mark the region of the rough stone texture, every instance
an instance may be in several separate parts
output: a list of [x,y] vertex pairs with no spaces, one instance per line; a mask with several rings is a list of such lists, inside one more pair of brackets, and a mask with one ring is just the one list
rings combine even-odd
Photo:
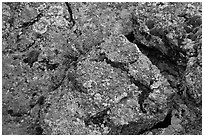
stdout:
[[45,3],[31,2],[26,3],[16,2],[3,2],[2,7],[2,134],[47,135],[96,135],[100,134],[105,135],[167,135],[202,134],[202,54],[202,12],[202,3],[164,3],[160,2],[130,3],[115,3],[101,2],[97,3],[83,2],[66,2],[62,3],[56,2]]

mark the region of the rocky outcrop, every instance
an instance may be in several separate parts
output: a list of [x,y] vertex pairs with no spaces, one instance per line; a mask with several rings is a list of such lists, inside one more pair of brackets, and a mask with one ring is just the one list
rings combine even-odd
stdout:
[[202,104],[202,60],[201,46],[202,42],[202,25],[200,3],[100,3],[37,3],[2,3],[2,110],[2,134],[68,135],[66,134],[77,135],[97,134],[108,135],[179,134],[201,134]]

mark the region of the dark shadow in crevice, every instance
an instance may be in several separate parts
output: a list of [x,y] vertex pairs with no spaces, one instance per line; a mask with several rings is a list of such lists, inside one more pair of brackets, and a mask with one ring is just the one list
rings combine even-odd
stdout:
[[[136,44],[137,46],[143,54],[147,56],[152,62],[152,63],[156,63],[155,62],[155,60],[151,60],[154,58],[158,60],[164,60],[170,62],[175,65],[176,65],[174,61],[171,60],[159,50],[154,47],[148,47],[140,42],[136,40],[133,32],[132,32],[127,35],[124,36],[132,43]],[[153,64],[155,65],[157,64]]]
[[38,60],[38,57],[40,53],[40,51],[36,50],[32,50],[32,51],[28,53],[27,57],[24,59],[23,60],[24,63],[26,63],[31,67],[32,67],[34,63]]
[[40,125],[39,125],[35,127],[35,135],[42,135],[44,130],[43,129]]
[[161,128],[167,128],[170,124],[171,126],[171,122],[172,114],[170,111],[165,118],[164,121],[162,121],[153,126],[150,130]]
[[133,31],[128,34],[124,36],[132,43],[134,43],[135,37]]
[[26,22],[25,22],[18,28],[27,28],[40,20],[40,19],[43,15],[44,14],[40,13],[34,18],[30,20],[32,21]]
[[68,12],[70,15],[70,20],[72,23],[72,28],[75,24],[75,21],[73,17],[73,13],[71,8],[71,4],[69,2],[65,2],[65,4],[67,8]]
[[[163,76],[167,79],[171,86],[172,87],[177,89],[177,93],[185,103],[186,104],[196,104],[190,100],[194,100],[195,99],[191,99],[188,95],[184,97],[183,98],[183,93],[188,93],[189,88],[184,88],[187,87],[185,83],[186,83],[183,79],[184,74],[186,69],[187,64],[186,61],[187,59],[184,57],[180,57],[180,50],[181,52],[181,54],[186,55],[180,49],[172,49],[171,52],[168,52],[168,55],[165,55],[160,51],[153,47],[148,47],[145,45],[144,45],[138,41],[136,41],[134,37],[134,33],[132,32],[126,36],[129,41],[136,44],[143,54],[145,54],[150,60],[160,71],[163,74],[162,72],[165,72]],[[176,59],[180,59],[183,61],[184,65],[178,65],[177,62],[175,62]],[[167,68],[163,68],[163,65],[160,65],[161,62],[165,64],[164,65],[168,66]],[[170,77],[168,76],[172,76],[174,77],[173,80],[168,78]],[[168,44],[167,41],[169,40],[166,40],[166,44]],[[176,72],[176,76],[174,73],[171,72]],[[172,45],[171,48],[173,47]],[[170,46],[169,44],[168,46]],[[174,81],[175,80],[177,81]],[[190,102],[192,103],[189,103]]]
[[[137,44],[137,46],[143,54],[147,56],[152,63],[153,64],[159,69],[161,73],[169,74],[167,75],[164,75],[167,79],[171,86],[175,87],[175,82],[168,78],[168,76],[169,75],[173,76],[176,79],[181,79],[181,78],[185,71],[186,67],[186,65],[184,66],[178,65],[177,60],[181,59],[181,58],[178,51],[174,50],[170,50],[172,51],[167,53],[169,54],[167,55],[163,53],[158,49],[154,47],[148,47],[135,39],[134,34],[134,32],[132,32],[125,36],[131,43]],[[184,62],[187,60],[183,59],[183,63]]]
[[40,106],[44,104],[45,100],[45,97],[43,95],[39,97],[37,101],[37,102]]
[[13,117],[21,117],[25,114],[27,113],[15,112],[11,109],[7,111],[8,114]]
[[144,101],[148,98],[149,95],[152,91],[149,86],[148,86],[144,84],[138,80],[134,79],[134,77],[133,76],[129,76],[129,78],[130,82],[137,86],[140,91],[142,91],[138,98],[138,103],[140,106],[140,108],[143,113],[147,113],[143,105]]
[[84,121],[85,125],[87,126],[92,124],[100,126],[100,125],[104,124],[104,126],[110,126],[112,122],[111,121],[109,117],[107,112],[110,111],[110,108],[106,108],[108,109],[104,109],[104,110],[99,112],[92,116],[88,116]]

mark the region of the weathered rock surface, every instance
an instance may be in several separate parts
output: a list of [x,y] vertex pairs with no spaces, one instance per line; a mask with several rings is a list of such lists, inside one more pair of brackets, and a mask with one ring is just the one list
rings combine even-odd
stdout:
[[2,6],[2,134],[68,135],[109,134],[119,135],[124,134],[128,135],[153,134],[201,134],[202,128],[202,57],[201,47],[202,43],[202,14],[201,3],[157,3],[153,2],[139,3],[110,3],[106,2],[100,3],[68,3],[41,3],[35,2],[29,3],[12,2],[8,3],[4,2]]

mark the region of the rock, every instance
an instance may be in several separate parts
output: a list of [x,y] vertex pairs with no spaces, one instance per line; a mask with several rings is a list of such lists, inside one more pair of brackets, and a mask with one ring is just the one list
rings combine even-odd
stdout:
[[25,3],[18,2],[2,3],[3,8],[2,15],[2,60],[3,64],[2,81],[2,112],[3,134],[72,135],[114,135],[175,134],[201,134],[202,128],[202,97],[201,82],[202,54],[201,50],[202,44],[202,36],[201,3],[139,3],[135,2],[131,3],[110,2],[98,3],[82,2],[48,3],[31,2]]

